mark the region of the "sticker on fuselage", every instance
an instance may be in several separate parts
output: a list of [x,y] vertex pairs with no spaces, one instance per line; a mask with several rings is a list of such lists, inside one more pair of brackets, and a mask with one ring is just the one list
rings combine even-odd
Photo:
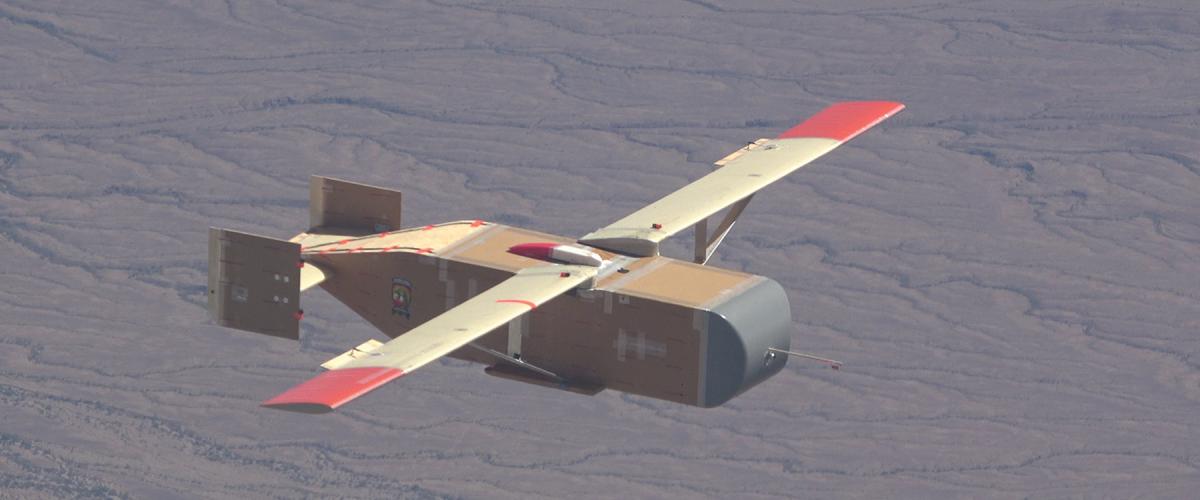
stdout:
[[397,277],[392,279],[392,315],[403,315],[406,319],[411,317],[411,304],[413,288],[411,281]]

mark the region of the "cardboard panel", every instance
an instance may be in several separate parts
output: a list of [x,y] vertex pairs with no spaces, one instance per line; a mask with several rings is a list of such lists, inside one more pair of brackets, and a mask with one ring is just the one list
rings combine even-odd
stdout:
[[398,191],[325,177],[313,176],[310,181],[310,228],[349,229],[356,233],[367,234],[401,229],[402,201],[402,194]]
[[299,339],[300,245],[281,240],[223,229],[211,228],[209,242],[209,311],[214,320],[222,326],[295,340]]

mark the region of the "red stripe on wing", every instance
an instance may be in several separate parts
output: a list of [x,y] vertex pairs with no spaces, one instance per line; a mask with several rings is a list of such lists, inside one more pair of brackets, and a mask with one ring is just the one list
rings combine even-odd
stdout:
[[326,413],[404,374],[403,370],[387,367],[362,367],[331,370],[293,387],[275,397],[263,402],[261,406],[305,413]]
[[513,303],[520,304],[528,306],[531,310],[536,309],[537,305],[532,301],[517,299],[500,299],[495,301],[498,303]]
[[836,103],[829,106],[800,124],[786,131],[778,137],[781,139],[809,137],[834,139],[840,142],[845,142],[905,108],[902,103],[886,101],[852,101]]

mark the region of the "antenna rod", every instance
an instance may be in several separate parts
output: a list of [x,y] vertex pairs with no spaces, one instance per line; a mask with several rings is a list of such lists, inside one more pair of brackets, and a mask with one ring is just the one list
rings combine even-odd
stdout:
[[785,350],[772,347],[768,347],[768,352],[783,354],[790,356],[798,357],[816,361],[829,365],[833,370],[839,370],[842,364],[842,362],[809,354]]

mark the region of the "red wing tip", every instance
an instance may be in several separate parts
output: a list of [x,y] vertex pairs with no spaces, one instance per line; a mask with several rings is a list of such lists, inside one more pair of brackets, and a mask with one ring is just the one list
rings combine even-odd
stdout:
[[832,104],[803,122],[780,135],[779,139],[794,138],[826,138],[844,142],[849,140],[905,108],[903,103],[891,101],[848,101]]
[[362,367],[331,370],[320,374],[307,381],[301,383],[262,403],[264,407],[311,414],[326,413],[404,374],[403,370],[387,367]]

